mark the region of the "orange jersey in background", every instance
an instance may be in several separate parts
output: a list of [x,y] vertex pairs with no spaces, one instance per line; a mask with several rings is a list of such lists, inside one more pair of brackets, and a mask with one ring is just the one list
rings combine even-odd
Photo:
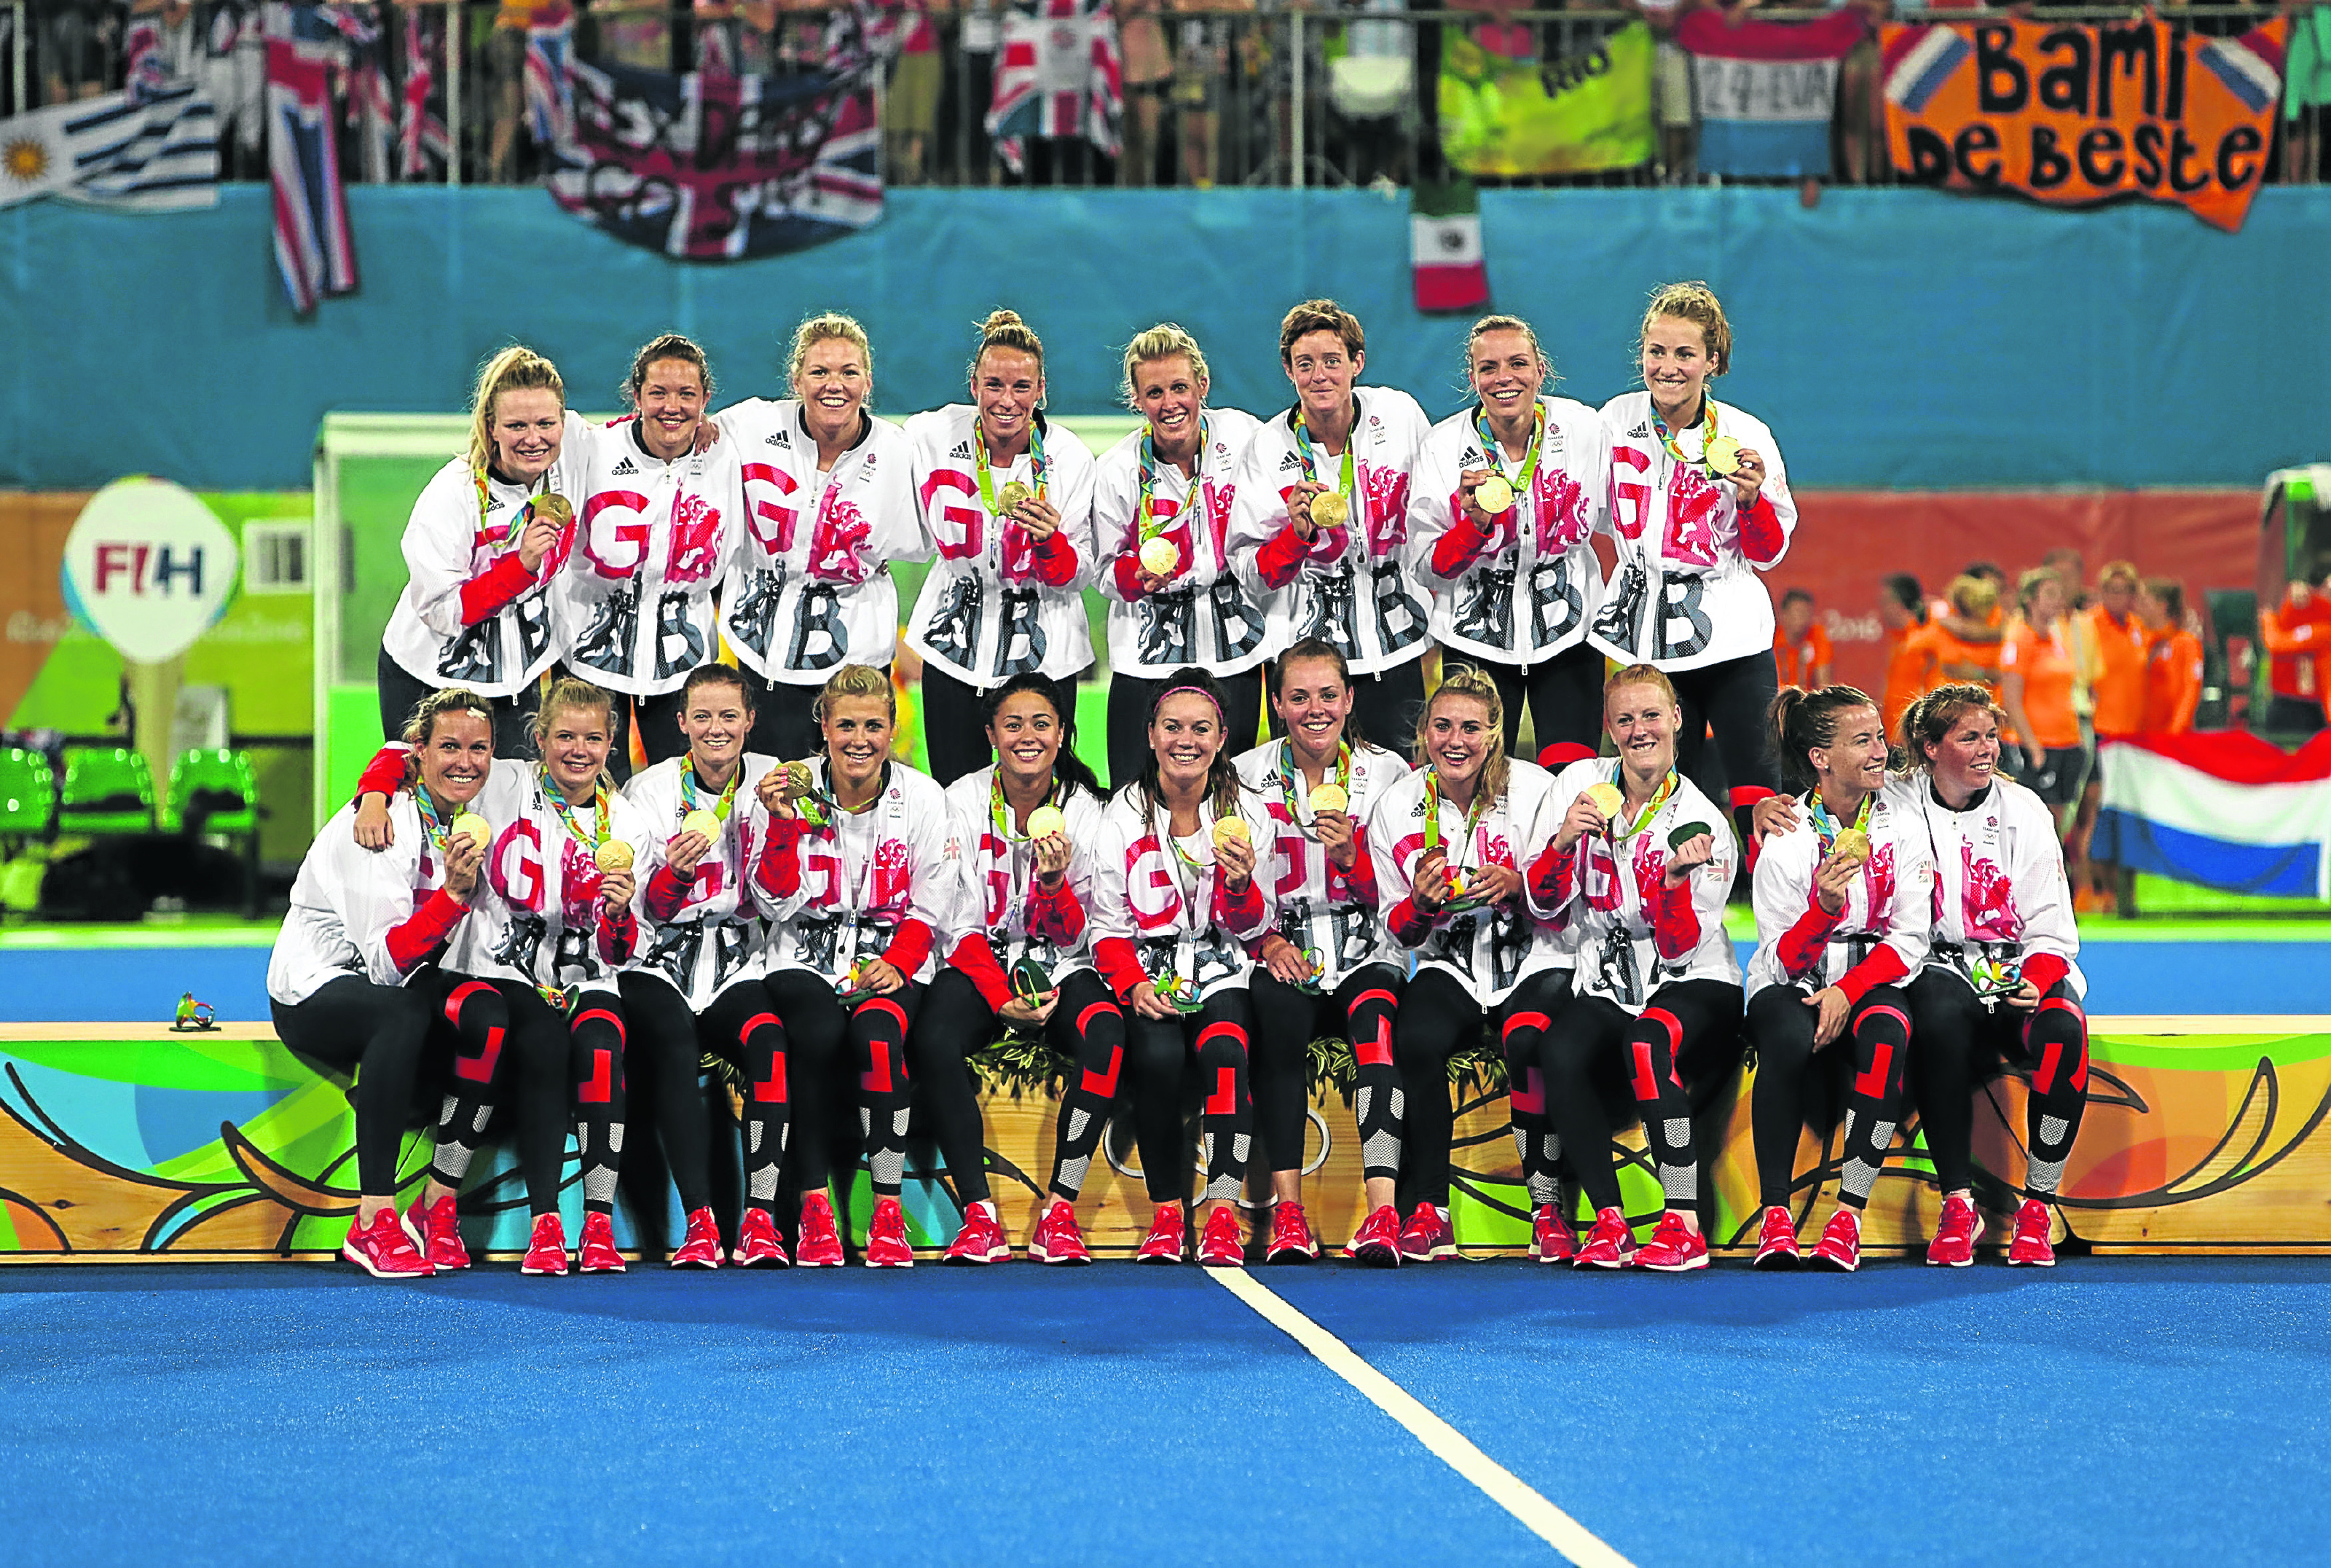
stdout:
[[[2003,643],[1970,643],[1964,641],[1937,623],[1931,623],[1927,629],[1934,638],[1937,667],[1934,685],[1965,679],[1974,679],[1984,686],[1995,702],[1999,698],[1998,674]],[[1953,665],[1974,666],[1981,672],[1974,677],[1955,672],[1941,667]]]
[[2012,624],[2001,647],[2002,676],[2012,671],[2022,679],[2022,708],[2032,732],[2027,738],[2048,750],[2073,749],[2080,745],[2079,725],[2072,697],[2077,676],[2065,628],[2060,622],[2044,635],[2021,618]]
[[1791,642],[1784,630],[1775,626],[1774,647],[1781,687],[1795,686],[1811,690],[1813,671],[1833,666],[1833,650],[1830,637],[1818,624],[1810,626],[1803,638]]
[[2319,592],[2310,594],[2307,603],[2299,605],[2288,597],[2279,607],[2260,612],[2261,639],[2269,653],[2269,688],[2274,695],[2322,703],[2326,692],[2319,660],[2324,651],[2331,649],[2331,596]]
[[1900,718],[1912,700],[1938,684],[1937,629],[1930,622],[1885,632],[1886,676],[1881,700],[1881,719],[1886,736],[1898,739]]
[[2093,727],[2099,736],[2126,736],[2137,733],[2143,724],[2145,662],[2150,638],[2146,629],[2134,614],[2117,621],[2100,603],[2081,613],[2088,625],[2096,660],[2090,679],[2093,699]]
[[2157,634],[2151,645],[2145,667],[2145,696],[2141,730],[2146,735],[2186,733],[2192,727],[2201,690],[2204,652],[2198,636],[2179,628]]

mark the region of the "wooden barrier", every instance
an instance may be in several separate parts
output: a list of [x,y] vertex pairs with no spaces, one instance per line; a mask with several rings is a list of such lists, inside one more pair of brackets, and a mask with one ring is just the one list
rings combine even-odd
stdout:
[[[185,1035],[150,1025],[18,1024],[0,1029],[0,1261],[261,1259],[317,1256],[337,1249],[355,1204],[353,1128],[345,1080],[318,1074],[257,1024]],[[2330,1018],[2096,1018],[2092,1022],[2089,1107],[2062,1186],[2059,1237],[2066,1244],[2117,1250],[2307,1250],[2331,1246]],[[1452,1086],[1457,1117],[1452,1211],[1460,1247],[1490,1256],[1526,1246],[1529,1225],[1501,1093]],[[1014,1242],[1025,1241],[1051,1170],[1057,1100],[1027,1088],[985,1095],[991,1181]],[[1324,1240],[1339,1245],[1362,1216],[1356,1130],[1343,1099],[1327,1089],[1314,1097],[1304,1158],[1306,1202]],[[1738,1251],[1753,1241],[1756,1196],[1747,1104],[1753,1069],[1710,1107],[1705,1119],[1713,1239]],[[1111,1126],[1079,1208],[1096,1252],[1129,1254],[1149,1215],[1126,1123]],[[1914,1121],[1889,1159],[1867,1212],[1866,1249],[1923,1247],[1939,1202]],[[1978,1197],[2001,1240],[2022,1172],[2023,1085],[2011,1077],[1980,1091],[1975,1145]],[[472,1250],[514,1252],[525,1244],[526,1204],[505,1150],[480,1156],[462,1201]],[[916,1242],[934,1248],[950,1238],[960,1215],[927,1144],[916,1143],[907,1202]],[[1836,1198],[1837,1138],[1801,1136],[1793,1202],[1809,1240]],[[1628,1212],[1648,1225],[1661,1204],[1637,1129],[1618,1142]],[[427,1135],[410,1135],[399,1167],[409,1195],[428,1159]],[[863,1174],[839,1196],[862,1224]],[[571,1236],[579,1203],[570,1162],[566,1196]],[[619,1210],[618,1241],[631,1245],[639,1229]],[[650,1231],[673,1234],[671,1212],[649,1218]]]

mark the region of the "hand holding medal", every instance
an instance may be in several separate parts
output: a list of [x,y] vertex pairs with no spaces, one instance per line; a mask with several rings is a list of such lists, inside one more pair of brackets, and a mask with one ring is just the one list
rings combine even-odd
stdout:
[[600,895],[603,908],[610,911],[624,908],[631,904],[636,886],[633,875],[634,855],[630,844],[620,839],[611,839],[596,847],[594,860],[601,874]]
[[1223,879],[1224,887],[1234,892],[1242,892],[1251,881],[1255,865],[1255,851],[1249,828],[1244,819],[1235,816],[1225,816],[1214,822],[1212,835],[1217,869]]
[[1066,818],[1059,807],[1046,803],[1030,813],[1027,819],[1027,830],[1036,859],[1036,875],[1049,882],[1066,874],[1070,860],[1071,846],[1066,835]]
[[1474,508],[1485,523],[1495,519],[1512,508],[1518,496],[1512,484],[1499,473],[1491,472],[1473,486],[1471,497]]
[[572,518],[572,508],[564,497],[548,491],[528,503],[519,543],[519,556],[528,572],[538,571],[544,560],[556,549],[561,533]]
[[1307,800],[1313,815],[1312,828],[1329,862],[1347,871],[1357,862],[1356,823],[1349,810],[1348,792],[1341,785],[1328,781],[1312,789]]
[[1606,782],[1597,782],[1581,792],[1565,815],[1555,840],[1557,848],[1566,849],[1585,836],[1609,833],[1623,807],[1623,796],[1617,787]]
[[446,889],[458,898],[466,903],[473,892],[493,833],[490,823],[482,817],[466,811],[455,818],[447,830],[443,843]]

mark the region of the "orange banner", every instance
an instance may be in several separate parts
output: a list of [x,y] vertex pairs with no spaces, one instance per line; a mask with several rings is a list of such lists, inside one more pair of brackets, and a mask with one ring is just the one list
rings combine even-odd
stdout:
[[2229,233],[2239,229],[2263,174],[2281,81],[2287,20],[2278,16],[2238,39],[2199,36],[2149,13],[2126,24],[2066,24],[2010,21],[1928,25],[1887,25],[1882,31],[1888,138],[1895,167],[1909,179],[1971,191],[2014,190],[2050,204],[2085,204],[2129,195],[2182,205]]

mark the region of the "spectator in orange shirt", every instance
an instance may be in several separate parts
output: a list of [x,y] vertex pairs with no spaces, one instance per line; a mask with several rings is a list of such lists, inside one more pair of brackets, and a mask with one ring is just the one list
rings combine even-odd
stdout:
[[2326,694],[2320,660],[2326,650],[2331,650],[2331,594],[2325,590],[2331,578],[2331,558],[2318,559],[2302,579],[2291,582],[2280,606],[2260,613],[2261,638],[2269,654],[2269,701],[2261,728],[2277,734],[2311,735],[2326,727]]
[[1814,621],[1815,602],[1812,594],[1801,588],[1791,588],[1784,594],[1778,609],[1774,647],[1781,687],[1796,686],[1808,692],[1831,684],[1833,651],[1830,637]]
[[2107,564],[2099,574],[2098,603],[2081,613],[2083,652],[2089,661],[2087,674],[2092,695],[2092,726],[2098,750],[2067,849],[2078,910],[2109,909],[2117,904],[2113,874],[2089,863],[2088,847],[2101,800],[2106,744],[2132,737],[2143,727],[2145,658],[2152,636],[2134,609],[2141,578],[2134,564],[2123,559]]
[[1922,587],[1916,576],[1898,573],[1883,578],[1879,607],[1884,632],[1887,673],[1881,705],[1882,730],[1892,740],[1898,736],[1899,720],[1912,700],[1942,682],[1938,671],[1940,634],[1929,622]]
[[2068,598],[2060,579],[2046,567],[2025,572],[2018,583],[2019,615],[2010,625],[2000,652],[2003,703],[2019,738],[2025,765],[2012,771],[2051,808],[2060,835],[2079,799],[2088,761],[2072,698],[2076,674],[2065,622]]
[[[2000,602],[2006,591],[2005,573],[1994,563],[1980,560],[1969,563],[1946,593],[1946,597],[1933,604],[1931,619],[1951,635],[1969,645],[1998,644],[2003,634],[2004,614]],[[1979,615],[1960,613],[1951,597],[1960,582],[1971,579],[1991,588],[1990,610]]]
[[2159,577],[2144,580],[2136,603],[2153,637],[2147,656],[2142,732],[2147,736],[2182,734],[2191,730],[2201,690],[2203,654],[2201,640],[2184,626],[2184,590],[2177,580]]
[[1946,680],[1963,680],[1983,685],[1995,703],[1999,698],[2001,645],[1996,632],[1988,641],[1972,639],[1967,632],[1983,629],[1996,620],[2000,613],[1996,591],[1988,580],[1969,575],[1955,578],[1946,593],[1950,613],[1937,616],[1933,620],[1938,674]]

